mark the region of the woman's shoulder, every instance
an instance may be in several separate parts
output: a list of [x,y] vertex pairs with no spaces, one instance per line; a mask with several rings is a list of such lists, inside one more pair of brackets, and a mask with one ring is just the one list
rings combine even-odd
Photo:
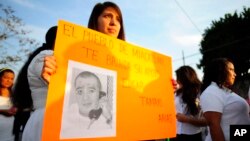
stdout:
[[53,55],[53,51],[51,50],[44,50],[40,52],[32,59],[31,64],[33,64],[35,62],[39,61],[43,61],[44,57],[47,56]]
[[216,83],[212,82],[201,94],[201,96],[207,93],[217,93],[223,91],[220,87],[219,89],[219,87]]
[[53,52],[55,51],[51,50],[44,50],[42,51],[35,56],[44,56],[53,55]]

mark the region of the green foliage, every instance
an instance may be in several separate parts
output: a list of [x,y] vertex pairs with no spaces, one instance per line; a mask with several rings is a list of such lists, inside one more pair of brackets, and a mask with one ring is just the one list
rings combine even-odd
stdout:
[[232,14],[225,14],[224,18],[220,18],[218,21],[212,21],[211,27],[206,29],[203,35],[202,42],[201,40],[200,47],[201,45],[200,51],[203,55],[201,61],[200,59],[200,64],[197,65],[199,69],[204,68],[208,62],[215,58],[222,57],[226,57],[230,59],[234,62],[236,72],[239,77],[249,76],[250,62],[250,8],[244,7],[242,12],[238,15],[236,11]]

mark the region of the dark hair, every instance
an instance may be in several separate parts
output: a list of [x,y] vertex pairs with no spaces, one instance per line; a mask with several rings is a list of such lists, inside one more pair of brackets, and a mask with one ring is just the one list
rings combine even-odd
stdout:
[[195,71],[192,67],[188,66],[183,66],[181,67],[175,71],[176,73],[177,80],[182,86],[181,88],[176,91],[177,95],[181,94],[182,92],[182,98],[183,102],[187,104],[187,113],[191,113],[190,114],[195,116],[196,115],[199,113],[199,109],[200,107],[196,104],[196,100],[200,93],[201,83],[201,81],[199,80]]
[[6,72],[10,72],[14,74],[15,74],[14,71],[8,68],[1,68],[0,71],[0,79],[4,74]]
[[125,33],[124,29],[123,20],[122,14],[120,9],[115,3],[111,2],[105,2],[103,3],[97,3],[94,7],[90,16],[88,24],[88,28],[95,30],[97,30],[98,26],[98,18],[102,13],[103,11],[109,7],[111,7],[115,9],[118,14],[120,18],[120,23],[121,27],[117,38],[123,40],[125,40]]
[[[1,68],[0,71],[0,81],[2,77],[3,77],[4,73],[9,72],[15,74],[14,71],[8,68]],[[8,88],[8,89],[11,94],[11,90],[12,86]],[[2,87],[0,82],[0,89]]]
[[47,32],[45,38],[46,44],[45,42],[44,48],[48,49],[49,50],[54,50],[55,41],[57,32],[57,26],[54,26],[50,28]]
[[28,77],[27,76],[27,72],[29,65],[35,56],[44,50],[53,50],[57,31],[57,26],[52,26],[47,32],[45,37],[46,43],[45,43],[40,47],[35,50],[29,57],[19,72],[16,82],[14,86],[12,97],[12,101],[14,105],[20,109],[29,108],[33,108],[33,103],[31,95],[31,91],[29,87]]
[[[95,74],[91,72],[87,71],[82,71],[84,72],[79,73],[75,79],[75,81],[79,78],[84,78],[93,77],[97,80],[98,86],[100,89],[100,91],[102,87],[101,82],[98,76]],[[76,86],[76,81],[75,84]]]
[[201,90],[203,91],[209,86],[212,81],[216,83],[219,87],[222,87],[223,83],[226,82],[227,78],[229,74],[228,69],[227,67],[228,63],[232,63],[232,61],[227,58],[217,58],[213,60],[206,66],[205,66],[204,70],[203,83]]

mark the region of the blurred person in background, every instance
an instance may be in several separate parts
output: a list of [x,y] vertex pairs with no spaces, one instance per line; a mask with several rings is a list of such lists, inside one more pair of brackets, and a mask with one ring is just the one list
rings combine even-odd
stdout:
[[[32,77],[31,72],[34,72],[39,71],[39,68],[31,69],[33,70],[28,70],[29,65],[32,63],[38,63],[39,65],[39,61],[44,61],[42,60],[37,60],[37,62],[32,62],[33,59],[41,52],[45,52],[45,53],[49,52],[54,49],[54,44],[56,36],[57,30],[57,26],[52,26],[47,32],[45,37],[45,41],[46,41],[43,45],[32,52],[26,62],[25,62],[18,75],[14,86],[12,99],[13,103],[18,109],[18,110],[15,116],[14,129],[15,137],[15,141],[20,141],[22,138],[22,134],[28,120],[34,108],[38,108],[37,105],[33,106],[33,100],[37,101],[40,98],[44,96],[42,95],[36,95],[32,97],[31,94],[31,90],[37,89],[35,90],[39,91],[42,91],[42,89],[36,88],[37,82],[40,80],[36,80]],[[34,80],[32,84],[29,84],[29,79],[30,79]],[[46,85],[46,82],[44,82],[44,85]]]
[[14,125],[14,116],[16,112],[16,109],[12,104],[10,99],[12,91],[11,88],[12,88],[15,76],[14,71],[8,68],[4,68],[0,69],[0,140],[3,141],[14,141],[13,127]]
[[201,107],[204,113],[204,116],[208,123],[209,128],[207,137],[205,141],[229,141],[230,134],[230,125],[250,125],[249,110],[249,106],[246,100],[241,97],[237,94],[232,91],[231,88],[234,83],[236,76],[234,65],[232,61],[226,58],[217,58],[212,61],[205,67],[203,81],[201,99]]
[[173,138],[170,140],[175,141],[202,141],[202,136],[203,126],[207,125],[206,121],[202,115],[202,112],[200,106],[200,99],[199,101],[200,95],[201,81],[199,80],[195,71],[192,67],[188,66],[183,66],[174,71],[176,72],[177,84],[173,82],[173,86],[176,87],[175,96],[175,102],[177,122],[177,134],[176,138]]

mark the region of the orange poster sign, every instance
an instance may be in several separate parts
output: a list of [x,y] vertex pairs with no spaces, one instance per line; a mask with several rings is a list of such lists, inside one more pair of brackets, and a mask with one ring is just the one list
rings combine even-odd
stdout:
[[176,132],[176,124],[173,89],[171,82],[172,75],[171,58],[153,51],[125,42],[90,29],[71,23],[64,21],[59,21],[54,54],[56,58],[58,67],[56,73],[52,77],[49,86],[44,123],[42,140],[47,141],[72,140],[76,141],[80,140],[97,141],[129,141],[166,138],[175,136]]

